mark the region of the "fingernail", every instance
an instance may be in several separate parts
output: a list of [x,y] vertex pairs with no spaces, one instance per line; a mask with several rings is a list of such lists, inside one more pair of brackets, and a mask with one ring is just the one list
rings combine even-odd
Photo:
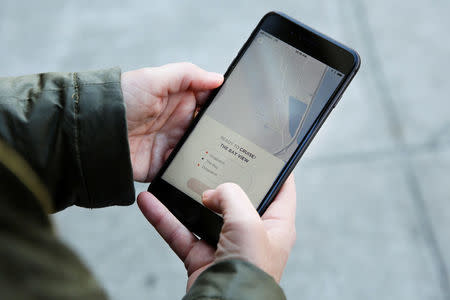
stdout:
[[202,194],[202,202],[207,201],[209,200],[211,196],[214,191],[215,190],[210,189],[209,190],[205,190]]

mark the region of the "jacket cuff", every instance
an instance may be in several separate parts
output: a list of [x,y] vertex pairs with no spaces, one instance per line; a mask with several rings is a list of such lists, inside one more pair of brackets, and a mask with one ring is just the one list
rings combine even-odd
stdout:
[[85,207],[96,208],[114,205],[129,205],[134,202],[135,194],[127,133],[126,112],[120,83],[121,73],[119,67],[114,69],[87,72],[73,73],[75,127],[77,128],[74,138],[76,156],[81,174],[83,190],[82,194],[76,205]]
[[216,263],[203,272],[197,279],[183,299],[185,300],[198,299],[230,299],[228,300],[240,299],[261,300],[286,299],[282,290],[272,277],[255,266],[242,260],[233,259]]

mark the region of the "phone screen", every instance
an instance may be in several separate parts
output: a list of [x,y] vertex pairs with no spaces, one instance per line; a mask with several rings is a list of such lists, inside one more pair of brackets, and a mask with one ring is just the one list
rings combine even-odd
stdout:
[[241,186],[256,208],[260,204],[285,164],[291,157],[345,75],[264,31],[260,30],[196,125],[194,129],[162,175],[163,179],[184,193],[201,203],[201,195],[204,190],[214,188],[223,182],[234,182]]

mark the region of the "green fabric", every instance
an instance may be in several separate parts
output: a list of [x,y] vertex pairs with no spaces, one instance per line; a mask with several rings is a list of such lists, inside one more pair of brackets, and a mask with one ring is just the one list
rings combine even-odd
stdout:
[[[9,78],[0,78],[0,299],[106,299],[106,294],[89,271],[75,254],[63,244],[54,232],[48,214],[73,205],[94,208],[116,205],[128,205],[133,203],[135,196],[126,127],[125,110],[120,83],[120,69],[111,69],[80,73],[49,73]],[[233,260],[219,263],[211,267],[200,276],[184,299],[285,299],[282,291],[270,276],[244,261]]]
[[[105,293],[99,286],[95,279],[74,253],[69,250],[56,236],[53,231],[48,217],[39,204],[31,191],[22,182],[18,180],[12,172],[0,164],[0,284],[0,299],[13,299],[17,300],[26,299],[107,299]],[[0,157],[1,161],[6,157]]]
[[126,131],[125,109],[120,84],[120,69],[82,73],[50,73],[10,78],[0,78],[0,258],[0,299],[105,299],[106,295],[89,271],[75,254],[62,243],[54,233],[48,216],[49,212],[61,210],[71,205],[94,207],[131,204],[134,200],[134,190]]
[[221,300],[238,300],[242,299],[251,300],[263,300],[286,299],[282,290],[271,276],[249,263],[241,260],[226,260],[213,265],[203,272],[197,279],[189,291],[183,299],[186,300],[216,299]]
[[110,70],[76,73],[48,73],[11,78],[0,78],[0,137],[26,159],[47,187],[54,202],[53,207],[56,212],[73,204],[85,207],[102,207],[112,205],[128,205],[134,202],[134,191],[128,145],[126,135],[125,107],[122,99],[119,68]]

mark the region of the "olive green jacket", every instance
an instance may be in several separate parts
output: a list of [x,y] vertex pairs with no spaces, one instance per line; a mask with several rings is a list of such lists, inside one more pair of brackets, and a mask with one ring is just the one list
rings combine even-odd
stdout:
[[[48,214],[59,211],[73,205],[94,208],[116,205],[129,205],[134,202],[135,196],[127,135],[125,112],[120,82],[120,69],[112,69],[100,71],[77,73],[50,73],[10,78],[0,78],[0,299],[103,299],[108,297],[81,260],[55,234]],[[283,292],[270,276],[248,263],[238,260],[227,260],[214,265],[200,275],[184,299],[284,299]]]

